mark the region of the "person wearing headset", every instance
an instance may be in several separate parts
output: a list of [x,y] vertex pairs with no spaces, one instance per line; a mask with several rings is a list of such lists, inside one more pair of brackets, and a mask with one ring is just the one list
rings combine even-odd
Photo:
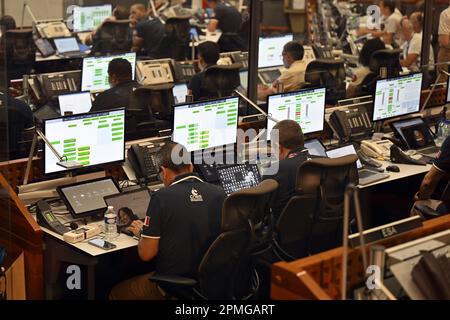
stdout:
[[[143,261],[149,261],[156,258],[156,273],[175,275],[195,278],[196,272],[202,258],[208,248],[220,233],[221,229],[221,213],[226,194],[221,188],[204,182],[194,173],[188,151],[182,145],[175,143],[167,143],[158,154],[156,162],[160,170],[160,177],[166,187],[153,193],[145,222],[135,220],[129,229],[136,237],[140,237],[138,248],[138,254]],[[110,298],[114,300],[136,300],[165,299],[164,289],[148,280],[151,274],[136,277],[119,284],[112,290]]]

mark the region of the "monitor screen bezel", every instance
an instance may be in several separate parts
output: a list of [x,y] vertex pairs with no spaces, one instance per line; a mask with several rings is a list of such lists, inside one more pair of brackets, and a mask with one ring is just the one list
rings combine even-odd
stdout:
[[[61,104],[60,97],[73,96],[73,95],[88,94],[91,100],[91,110],[92,108],[92,102],[91,93],[88,91],[82,91],[78,92],[75,92],[58,95],[58,106],[61,114],[61,108],[60,110]],[[76,114],[72,114],[74,115],[78,115],[85,114],[87,113],[78,113]],[[61,116],[64,116],[62,113]],[[86,112],[88,113],[90,112]]]
[[394,81],[403,78],[411,77],[415,75],[420,74],[422,75],[421,80],[421,90],[422,92],[423,80],[423,72],[413,72],[415,73],[410,73],[405,75],[401,75],[401,76],[383,79],[380,79],[376,81],[375,91],[373,93],[373,105],[372,122],[374,123],[387,120],[401,117],[419,112],[420,112],[421,108],[420,103],[420,96],[419,99],[419,103],[418,110],[416,111],[406,113],[401,115],[397,115],[381,119],[379,119],[375,120],[375,114],[376,94],[379,82],[384,81]]
[[[185,106],[204,103],[211,103],[219,101],[226,100],[234,98],[238,100],[238,107],[239,109],[240,98],[237,96],[228,96],[230,97],[226,97],[206,100],[196,101],[189,103],[178,104],[173,106],[172,125],[172,136],[171,138],[172,142],[180,143],[173,140],[174,139],[175,125],[175,114],[176,108],[180,107]],[[200,149],[189,151],[189,153],[194,154],[198,152],[202,152],[206,150],[213,150],[230,145],[236,145],[237,143],[237,136],[239,125],[239,112],[238,110],[236,129],[236,138],[234,143],[210,147],[202,149]]]
[[[322,130],[313,131],[307,133],[303,132],[305,135],[310,134],[321,132],[325,130],[325,125],[326,105],[327,89],[324,87],[317,87],[315,88],[307,88],[289,92],[279,93],[272,94],[267,96],[266,102],[268,115],[271,116],[273,115],[269,113],[269,102],[271,97],[283,95],[287,94],[289,95],[293,95],[302,93],[307,92],[319,90],[321,89],[325,91],[325,99],[323,111],[323,117]],[[267,116],[266,125],[266,131],[268,130],[269,126],[269,121],[273,121],[268,118]],[[267,140],[270,141],[270,132],[267,132]],[[283,121],[279,119],[278,119],[276,120]],[[285,120],[289,120],[287,119],[282,119]]]
[[[111,13],[112,16],[113,8],[112,4],[102,4],[100,5],[80,6],[76,6],[73,8],[87,8],[100,7],[104,7],[108,6],[111,10],[110,9]],[[92,29],[80,30],[76,30],[75,27],[75,22],[74,20],[73,27],[72,31],[75,33],[90,32],[94,30],[95,30],[96,27],[95,27]],[[73,17],[75,13],[73,11],[72,13]]]
[[123,160],[117,160],[94,165],[84,166],[80,168],[72,169],[68,169],[62,168],[64,169],[59,171],[53,172],[47,172],[46,163],[45,158],[46,160],[46,151],[47,147],[48,146],[44,145],[43,150],[43,171],[45,176],[55,175],[63,173],[78,171],[95,168],[101,166],[107,165],[124,163],[126,160],[126,141],[125,137],[127,129],[126,112],[126,108],[117,108],[119,109],[114,109],[91,113],[86,113],[68,116],[63,116],[46,119],[43,122],[42,127],[42,131],[45,137],[46,133],[46,126],[48,121],[66,118],[76,117],[80,117],[88,115],[94,117],[100,114],[123,110],[124,114],[124,138],[123,142],[124,146],[123,151]]
[[[262,36],[259,37],[258,42],[258,49],[260,46],[261,39],[270,39],[279,38],[283,38],[287,36],[292,36],[292,40],[291,40],[287,42],[294,41],[295,41],[295,38],[293,33],[285,33],[287,34],[280,35]],[[283,66],[283,63],[278,65],[262,66],[259,65],[259,56],[258,58],[258,69],[262,69],[273,68]]]
[[105,55],[101,56],[91,56],[83,58],[81,69],[81,79],[80,88],[82,92],[87,91],[94,94],[96,93],[100,93],[110,89],[110,88],[99,90],[83,90],[83,81],[85,69],[85,62],[89,59],[96,59],[109,58],[113,58],[110,60],[113,60],[119,57],[122,57],[129,54],[133,54],[135,58],[135,61],[134,66],[132,63],[133,79],[132,77],[133,82],[136,78],[137,68],[136,69],[137,63],[137,53],[135,52],[126,52],[128,53],[110,55],[110,56]]

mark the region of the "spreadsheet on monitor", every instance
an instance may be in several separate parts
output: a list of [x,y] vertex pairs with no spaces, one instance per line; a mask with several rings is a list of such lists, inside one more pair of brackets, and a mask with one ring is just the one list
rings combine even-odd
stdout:
[[108,4],[108,5],[82,7],[76,6],[73,9],[73,32],[79,32],[92,31],[103,23],[105,19],[112,15],[112,5]]
[[283,65],[282,53],[284,45],[289,42],[293,40],[293,35],[291,34],[281,36],[277,37],[260,37],[259,42],[259,49],[258,68],[265,68]]
[[237,139],[238,106],[240,101],[237,96],[232,98],[227,98],[211,101],[195,103],[177,106],[174,111],[174,122],[173,141],[184,145],[187,149],[190,152],[232,144],[236,143]]

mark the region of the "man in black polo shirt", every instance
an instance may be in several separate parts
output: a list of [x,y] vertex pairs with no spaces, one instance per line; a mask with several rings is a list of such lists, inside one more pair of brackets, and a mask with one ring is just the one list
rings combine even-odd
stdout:
[[130,13],[130,17],[131,23],[135,28],[133,39],[133,51],[138,52],[143,50],[145,55],[151,58],[159,58],[160,54],[160,46],[165,34],[165,29],[160,19],[156,17],[149,17],[147,10],[143,4],[135,4],[131,6]]
[[124,107],[129,108],[134,90],[140,86],[137,82],[132,79],[132,66],[128,60],[119,58],[113,60],[109,63],[108,70],[109,80],[111,88],[105,91],[97,96],[90,111],[91,112],[95,112],[114,109]]
[[241,50],[246,50],[246,45],[242,39],[238,35],[241,29],[242,21],[242,17],[237,8],[225,1],[217,0],[208,0],[208,6],[214,9],[214,16],[208,24],[208,32],[214,32],[218,29],[223,33],[219,41],[219,45],[222,52]]
[[[274,205],[274,214],[277,219],[291,198],[295,194],[296,180],[298,169],[305,161],[311,158],[308,151],[304,146],[304,136],[301,128],[299,124],[292,120],[284,120],[276,124],[271,134],[271,144],[277,144],[279,151],[278,160],[279,158],[279,171],[273,176],[265,176],[264,179],[275,179],[279,184]],[[275,130],[278,130],[278,139],[276,139]]]
[[[195,278],[198,266],[205,252],[220,233],[221,213],[223,203],[226,197],[224,191],[220,188],[203,182],[197,175],[193,174],[193,167],[189,160],[189,154],[183,146],[175,143],[169,143],[163,147],[157,157],[157,162],[160,169],[160,175],[166,188],[160,190],[152,195],[150,204],[145,222],[135,221],[129,230],[137,236],[141,236],[138,247],[138,253],[143,261],[149,261],[156,257],[156,273],[191,277]],[[157,285],[148,280],[149,274],[131,279],[120,284],[113,289],[110,298],[115,299],[160,299],[164,297]]]
[[431,169],[425,176],[420,187],[420,188],[415,197],[415,200],[429,200],[436,188],[438,184],[450,171],[450,136],[448,136],[442,145],[437,157]]
[[192,77],[188,86],[188,94],[193,96],[195,101],[197,101],[207,97],[208,93],[202,90],[201,86],[204,78],[204,74],[205,70],[212,66],[216,65],[220,57],[220,50],[217,44],[211,41],[207,41],[202,43],[198,46],[198,55],[199,65],[202,71]]

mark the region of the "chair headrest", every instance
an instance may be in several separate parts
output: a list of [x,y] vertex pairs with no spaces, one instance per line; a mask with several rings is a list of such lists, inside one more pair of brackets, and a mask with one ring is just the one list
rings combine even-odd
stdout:
[[5,35],[27,35],[32,34],[32,29],[30,28],[27,28],[23,29],[14,29],[6,31]]
[[235,70],[239,70],[243,67],[242,63],[232,63],[234,64],[226,65],[215,65],[210,67],[206,69],[205,73],[214,73],[218,71],[220,72],[222,70],[228,71]]
[[174,84],[172,83],[167,83],[169,84],[150,85],[143,86],[136,88],[137,89],[133,92],[136,94],[146,93],[150,93],[153,91],[159,91],[170,90],[174,88]]
[[244,197],[251,197],[258,196],[270,193],[274,191],[278,188],[279,185],[277,181],[272,179],[266,179],[268,180],[263,180],[260,184],[255,187],[241,190],[230,195],[229,198]]
[[112,25],[110,26],[119,25],[129,25],[131,21],[127,19],[128,20],[121,20],[105,21],[103,25],[104,26],[105,26]]
[[334,67],[339,68],[344,66],[344,60],[338,59],[337,60],[333,59],[317,59],[308,63],[307,69],[329,68],[333,68]]
[[187,13],[180,15],[172,16],[166,20],[166,23],[174,22],[182,20],[188,20],[193,16],[189,13]]

